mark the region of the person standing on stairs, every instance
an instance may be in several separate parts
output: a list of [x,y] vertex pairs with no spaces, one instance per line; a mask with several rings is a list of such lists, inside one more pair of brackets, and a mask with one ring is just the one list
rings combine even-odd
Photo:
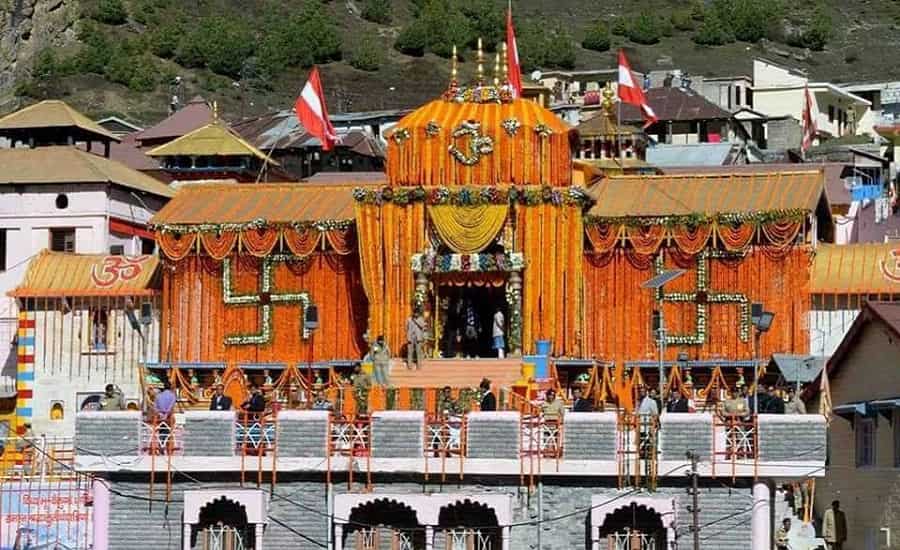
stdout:
[[406,325],[407,347],[407,368],[412,369],[414,365],[417,370],[421,368],[421,364],[425,340],[425,334],[426,322],[421,312],[417,311],[407,319]]
[[387,386],[389,381],[389,374],[391,354],[383,335],[379,335],[371,348],[371,359],[373,364],[374,380],[376,384]]
[[494,314],[492,328],[493,347],[497,352],[498,358],[503,359],[505,356],[505,329],[504,331],[505,321],[503,313],[500,308],[497,308]]

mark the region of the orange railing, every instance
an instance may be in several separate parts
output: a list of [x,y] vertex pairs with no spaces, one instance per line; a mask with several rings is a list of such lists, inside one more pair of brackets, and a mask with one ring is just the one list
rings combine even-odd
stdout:
[[429,468],[430,457],[441,458],[441,482],[446,481],[446,461],[455,457],[459,460],[459,480],[464,479],[464,461],[467,451],[466,447],[467,437],[467,415],[441,415],[426,415],[424,430],[425,437],[424,448],[425,479],[428,480],[430,475]]
[[66,479],[74,477],[74,441],[72,437],[40,436],[27,438],[11,437],[0,439],[0,479],[32,478],[49,479]]
[[274,487],[276,480],[277,442],[277,412],[270,412],[257,413],[242,411],[237,413],[234,431],[234,444],[236,451],[241,458],[241,487],[246,482],[247,462],[247,457],[256,457],[256,470],[257,486],[262,485],[264,476],[264,457],[268,455],[272,457],[271,461],[272,467],[271,482]]
[[365,487],[368,492],[372,487],[371,454],[371,419],[366,415],[346,417],[333,415],[329,417],[326,459],[327,463],[327,482],[331,484],[332,470],[332,458],[336,456],[348,458],[348,488],[352,491],[355,466],[361,459],[365,464],[366,482]]
[[658,466],[658,438],[659,422],[658,417],[651,415],[643,415],[631,413],[620,413],[617,417],[617,468],[619,489],[626,488],[629,480],[633,480],[633,487],[640,487],[645,480],[650,489],[655,489]]
[[[736,477],[737,462],[753,460],[754,478],[757,478],[758,468],[759,432],[758,427],[758,417],[754,415],[743,417],[739,415],[713,413],[712,453],[712,476],[716,478],[717,472],[716,464],[722,459],[725,463],[730,463],[732,482]],[[725,443],[719,445],[720,439]]]
[[156,482],[157,464],[157,456],[164,455],[166,459],[165,481],[166,485],[166,501],[171,500],[172,488],[172,456],[182,450],[180,445],[181,437],[180,429],[176,424],[174,415],[163,416],[152,414],[146,422],[142,422],[140,432],[140,452],[150,456],[150,473],[149,496],[152,504]]

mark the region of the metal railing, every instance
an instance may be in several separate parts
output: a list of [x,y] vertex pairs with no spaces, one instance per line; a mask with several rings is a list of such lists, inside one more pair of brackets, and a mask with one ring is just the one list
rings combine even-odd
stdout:
[[626,531],[609,534],[607,538],[608,545],[606,546],[611,550],[656,550],[657,546],[655,536],[634,531]]
[[445,530],[445,534],[447,541],[448,550],[493,550],[493,538],[489,535],[484,533],[478,529],[457,528]]
[[141,423],[140,432],[140,453],[146,455],[178,455],[183,454],[183,427],[176,423],[174,415],[164,418],[152,417],[148,420]]
[[60,436],[40,436],[31,438],[9,437],[0,439],[0,480],[24,478],[53,479],[67,479],[75,477],[74,466],[75,447],[73,438]]
[[724,415],[714,414],[713,419],[712,455],[712,477],[717,476],[717,464],[721,462],[730,463],[732,480],[736,478],[738,461],[752,461],[754,470],[754,479],[757,475],[758,469],[759,440],[758,417],[754,414],[746,417],[735,415]]
[[464,478],[464,461],[466,454],[467,424],[465,415],[435,416],[426,417],[425,424],[425,440],[424,445],[425,467],[425,479],[429,480],[429,458],[434,457],[441,459],[441,480],[446,481],[446,460],[455,457],[459,460],[459,480]]
[[657,478],[659,442],[659,417],[652,415],[644,415],[632,413],[618,414],[617,423],[617,444],[616,448],[619,488],[625,488],[630,480],[633,487],[642,487],[644,483],[651,490],[655,489]]
[[346,417],[336,417],[332,416],[329,421],[328,432],[327,467],[327,481],[331,483],[332,465],[332,457],[346,457],[348,461],[348,486],[352,491],[355,467],[361,460],[365,462],[366,484],[366,490],[371,489],[372,480],[371,465],[371,420],[368,416]]

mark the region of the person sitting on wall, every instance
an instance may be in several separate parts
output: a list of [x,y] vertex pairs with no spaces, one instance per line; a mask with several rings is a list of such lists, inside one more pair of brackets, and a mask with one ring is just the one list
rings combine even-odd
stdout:
[[215,392],[211,399],[209,411],[227,411],[231,409],[232,405],[232,399],[228,396],[224,394],[224,385],[220,383],[215,386]]
[[495,395],[491,391],[491,381],[486,378],[482,378],[480,385],[480,389],[482,393],[480,408],[481,411],[496,411],[497,407],[497,403]]
[[572,391],[573,393],[573,403],[572,412],[592,412],[594,409],[594,404],[591,399],[583,397],[583,391],[581,386],[575,386]]
[[119,388],[113,384],[107,384],[105,388],[105,392],[100,401],[100,409],[106,411],[122,411],[126,409],[126,407],[123,394]]

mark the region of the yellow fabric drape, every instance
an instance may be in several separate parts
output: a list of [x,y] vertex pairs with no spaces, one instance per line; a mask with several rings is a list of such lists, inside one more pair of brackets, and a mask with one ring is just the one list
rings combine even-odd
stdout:
[[385,299],[384,292],[384,255],[380,206],[374,205],[357,203],[355,209],[362,284],[369,303],[369,310],[367,327],[371,338],[384,333],[384,320],[383,316]]
[[496,238],[503,226],[509,209],[508,205],[485,204],[470,206],[448,205],[435,205],[427,208],[434,226],[442,240],[455,252],[463,254],[470,254],[479,252],[489,245]]

